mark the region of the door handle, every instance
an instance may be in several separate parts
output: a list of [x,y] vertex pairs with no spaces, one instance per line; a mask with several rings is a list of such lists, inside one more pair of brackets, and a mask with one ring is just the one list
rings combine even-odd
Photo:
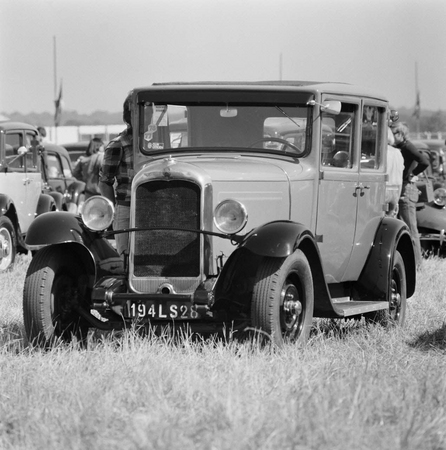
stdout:
[[362,184],[364,183],[360,183],[355,186],[355,193],[353,194],[356,198],[357,194],[357,190],[360,190],[360,194],[359,194],[361,197],[364,196],[364,190],[370,189],[370,186],[366,186]]

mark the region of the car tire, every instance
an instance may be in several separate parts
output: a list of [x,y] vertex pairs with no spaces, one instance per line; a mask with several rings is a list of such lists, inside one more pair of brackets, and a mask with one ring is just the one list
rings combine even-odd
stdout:
[[0,216],[0,248],[2,248],[4,256],[0,258],[0,273],[12,269],[14,264],[17,251],[17,242],[15,230],[13,225],[10,219],[5,216]]
[[403,326],[405,321],[407,304],[406,283],[406,274],[404,261],[401,255],[398,251],[395,251],[394,256],[392,270],[388,290],[389,308],[366,314],[365,317],[367,322],[380,324],[385,327],[398,326]]
[[23,294],[23,310],[25,329],[29,342],[40,347],[47,348],[59,341],[70,342],[75,336],[81,344],[85,343],[89,325],[79,316],[75,308],[79,307],[82,297],[82,285],[86,283],[86,275],[81,266],[71,259],[67,258],[66,251],[60,247],[46,247],[37,252],[30,264],[26,275]]
[[266,335],[274,345],[281,347],[288,342],[300,344],[305,344],[308,339],[312,323],[314,304],[313,280],[310,265],[302,250],[298,250],[286,258],[276,258],[268,257],[263,259],[258,268],[254,285],[251,306],[251,325],[258,332],[261,338]]

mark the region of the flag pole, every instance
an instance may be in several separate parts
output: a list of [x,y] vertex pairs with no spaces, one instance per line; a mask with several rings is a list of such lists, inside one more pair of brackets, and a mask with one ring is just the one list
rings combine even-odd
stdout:
[[[53,52],[54,74],[54,103],[56,106],[57,96],[57,61],[56,40],[56,36],[53,36]],[[57,105],[56,107],[56,111],[54,116],[55,136],[55,141],[56,145],[58,143],[57,132],[57,125],[58,127],[57,120]]]
[[421,105],[420,102],[420,94],[418,84],[418,71],[417,62],[415,62],[415,81],[416,97],[416,101],[414,114],[416,118],[416,128],[417,136],[419,139],[420,127]]

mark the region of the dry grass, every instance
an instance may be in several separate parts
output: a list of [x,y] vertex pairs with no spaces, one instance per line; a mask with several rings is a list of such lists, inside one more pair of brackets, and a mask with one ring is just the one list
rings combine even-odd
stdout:
[[20,260],[13,272],[0,275],[2,314],[0,322],[0,449],[206,449],[411,449],[435,450],[446,449],[446,300],[446,261],[434,258],[423,261],[415,296],[409,300],[406,327],[390,331],[351,322],[316,321],[308,346],[303,349],[289,346],[280,351],[260,347],[254,342],[195,341],[186,336],[178,343],[173,343],[169,336],[141,338],[132,332],[93,340],[87,350],[64,345],[47,352],[26,348],[21,313],[21,292],[28,259]]

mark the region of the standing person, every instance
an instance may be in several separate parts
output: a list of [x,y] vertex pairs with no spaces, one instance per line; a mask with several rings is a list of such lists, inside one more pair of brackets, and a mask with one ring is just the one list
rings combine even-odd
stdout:
[[101,138],[92,138],[90,141],[85,154],[79,158],[73,170],[73,174],[77,179],[86,183],[85,190],[85,199],[95,195],[101,195],[101,191],[99,189],[99,173],[104,153],[104,144]]
[[386,202],[388,206],[387,216],[396,217],[398,213],[398,205],[401,194],[403,176],[404,166],[404,160],[400,150],[394,147],[395,140],[391,129],[389,126],[388,131],[387,162],[387,168],[388,180],[386,183],[387,188],[386,191]]
[[405,123],[396,123],[391,126],[395,141],[395,147],[401,150],[404,161],[404,165],[402,191],[399,201],[399,217],[408,225],[414,245],[416,265],[419,266],[422,260],[421,249],[417,225],[416,212],[416,202],[418,201],[419,193],[418,189],[415,183],[418,179],[417,175],[424,171],[429,165],[429,161],[408,139],[409,129]]
[[[101,168],[99,185],[102,195],[112,201],[115,206],[116,210],[113,226],[113,230],[129,228],[130,214],[131,184],[134,173],[133,164],[133,142],[131,118],[130,94],[125,100],[123,106],[123,120],[126,125],[126,129],[110,142],[105,149],[104,157]],[[115,234],[116,247],[119,255],[128,254],[128,233]]]

